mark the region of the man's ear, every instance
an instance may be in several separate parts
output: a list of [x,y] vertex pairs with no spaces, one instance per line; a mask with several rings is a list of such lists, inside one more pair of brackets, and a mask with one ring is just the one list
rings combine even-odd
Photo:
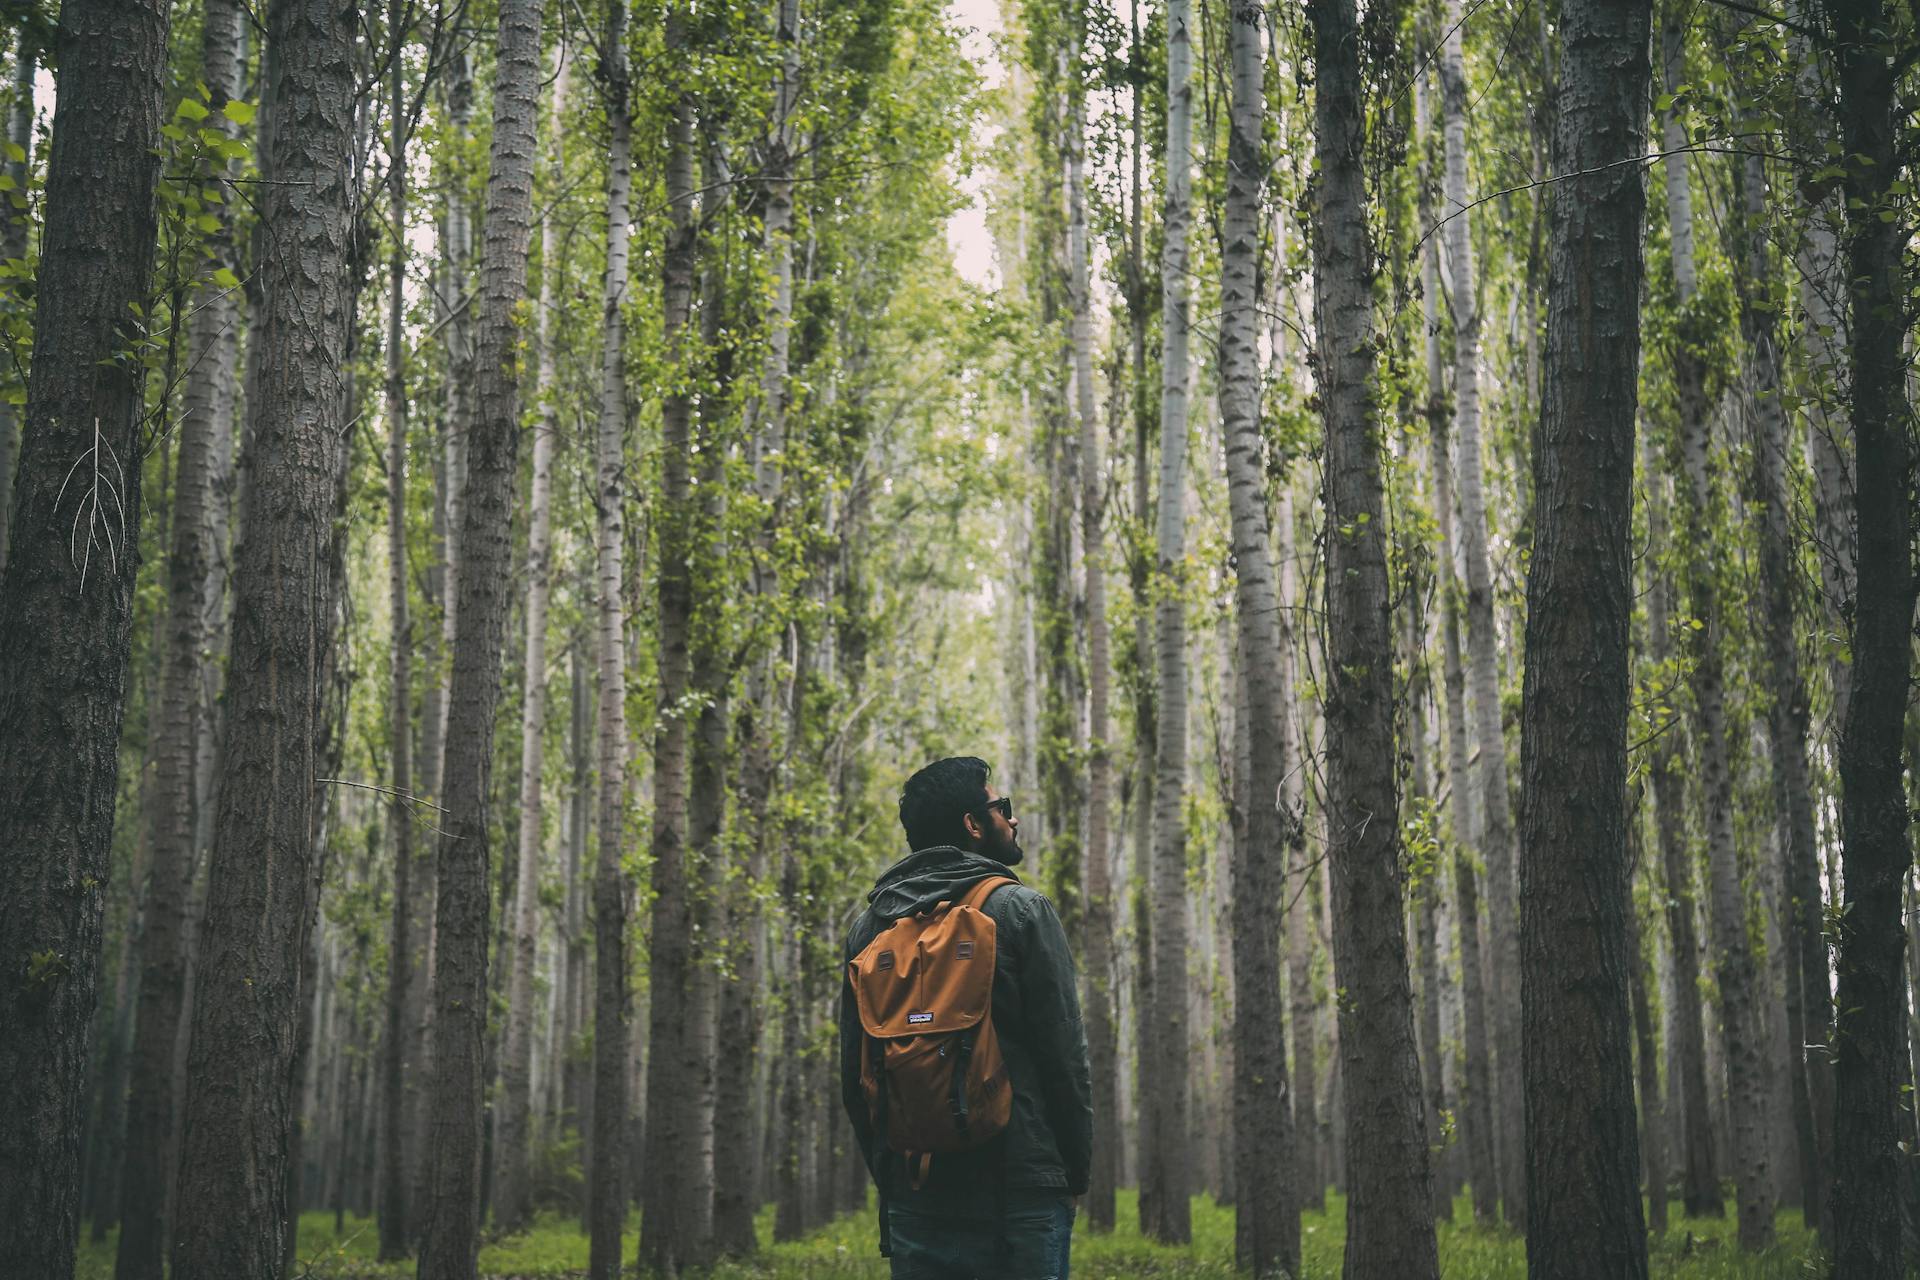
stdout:
[[971,839],[979,840],[984,834],[977,818],[971,813],[967,813],[963,815],[963,827]]

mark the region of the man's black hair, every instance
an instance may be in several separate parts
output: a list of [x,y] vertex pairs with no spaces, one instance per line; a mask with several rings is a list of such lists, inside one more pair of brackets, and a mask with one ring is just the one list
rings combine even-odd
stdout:
[[991,768],[984,760],[974,757],[952,757],[933,762],[912,775],[903,786],[898,811],[911,851],[942,845],[966,846],[969,838],[962,821],[966,814],[982,817],[987,803],[986,784]]

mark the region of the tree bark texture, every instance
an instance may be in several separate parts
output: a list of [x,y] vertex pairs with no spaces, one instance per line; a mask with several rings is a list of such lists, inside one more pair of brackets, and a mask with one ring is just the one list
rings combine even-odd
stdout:
[[[551,515],[554,456],[558,425],[554,409],[555,339],[551,323],[558,245],[554,218],[541,222],[542,272],[537,321],[539,356],[529,515],[528,557],[519,825],[507,994],[507,1022],[500,1064],[501,1102],[494,1140],[495,1166],[492,1212],[496,1226],[507,1233],[523,1228],[531,1219],[532,1096],[534,974],[537,942],[539,869],[543,844],[543,766],[546,711],[546,636],[552,560]],[[552,145],[556,166],[564,152],[569,65],[564,47],[556,55],[557,66],[552,82]]]
[[132,0],[70,0],[60,9],[58,81],[34,319],[36,342],[11,510],[10,550],[0,589],[0,824],[11,852],[0,863],[0,1027],[0,1274],[58,1278],[72,1275],[78,1234],[79,1152],[89,1026],[94,1010],[126,683],[140,516],[144,365],[134,354],[143,337],[132,307],[149,301],[169,6]]
[[221,770],[188,1056],[188,1088],[170,1274],[182,1280],[241,1274],[273,1280],[285,1273],[288,1221],[287,1187],[297,1128],[299,1041],[311,1008],[302,1001],[319,869],[314,859],[319,797],[315,781],[328,767],[327,699],[332,695],[334,619],[339,592],[336,523],[347,461],[344,365],[354,302],[350,271],[356,14],[352,7],[302,2],[274,6],[268,28],[263,177],[254,256],[262,287],[252,329],[239,543],[235,555],[232,637],[218,758]]
[[594,961],[593,1122],[589,1140],[588,1218],[591,1280],[617,1280],[621,1269],[621,1230],[629,1197],[625,1180],[628,1073],[631,1048],[627,926],[630,888],[624,868],[626,797],[626,683],[623,585],[625,580],[623,486],[625,476],[626,382],[624,312],[629,276],[631,165],[630,86],[625,52],[627,16],[624,0],[615,0],[608,8],[599,78],[609,124],[608,243],[602,298],[602,374],[595,448],[596,573],[595,644],[598,673],[598,839],[593,886]]
[[[1154,584],[1157,706],[1152,827],[1151,913],[1153,992],[1152,1057],[1143,1061],[1142,1079],[1181,1083],[1189,1079],[1189,1045],[1185,801],[1187,766],[1187,672],[1185,602],[1185,464],[1188,432],[1190,323],[1189,260],[1192,106],[1190,12],[1188,0],[1169,0],[1166,17],[1167,97],[1165,184],[1161,270],[1162,297],[1161,440]],[[1146,1120],[1153,1130],[1141,1172],[1143,1195],[1151,1187],[1151,1217],[1142,1223],[1145,1234],[1164,1243],[1185,1243],[1191,1236],[1189,1196],[1192,1188],[1188,1090],[1182,1087],[1149,1087]]]
[[429,1148],[431,1196],[418,1273],[422,1280],[471,1280],[476,1273],[479,1233],[489,917],[489,801],[495,712],[499,700],[511,564],[510,528],[521,430],[520,349],[532,215],[532,184],[536,155],[542,9],[537,0],[502,0],[473,380],[475,417],[466,449],[452,663],[443,772],[444,833],[438,847],[434,980],[433,1075]]
[[[690,477],[692,399],[682,378],[662,399],[662,476],[658,507],[658,692],[654,752],[651,922],[645,1141],[641,1264],[669,1272],[691,1260],[696,1224],[688,1219],[684,1180],[691,1176],[699,1138],[687,1102],[695,1082],[683,1078],[695,1028],[689,1027],[694,908],[688,861],[688,719],[684,703],[690,681],[693,596],[689,559],[694,521]],[[665,171],[670,220],[662,263],[663,334],[667,361],[679,369],[691,359],[690,324],[698,242],[694,207],[694,100],[689,90],[676,88],[668,125]],[[677,4],[665,14],[668,59],[686,58],[692,46],[689,15]]]
[[1325,430],[1325,491],[1327,555],[1326,748],[1328,859],[1332,874],[1333,939],[1347,1152],[1347,1280],[1437,1280],[1438,1269],[1406,938],[1394,742],[1393,643],[1383,510],[1381,426],[1373,387],[1375,336],[1370,315],[1373,253],[1367,221],[1360,38],[1352,0],[1310,0],[1307,12],[1314,39],[1316,152],[1319,170],[1313,193],[1313,256],[1318,377]]
[[1232,1042],[1232,1143],[1237,1265],[1259,1276],[1297,1274],[1300,1264],[1299,1207],[1289,1174],[1292,1159],[1285,1032],[1279,950],[1289,842],[1280,790],[1288,768],[1281,703],[1281,642],[1266,500],[1267,473],[1260,403],[1259,315],[1263,185],[1270,168],[1261,136],[1265,111],[1263,7],[1239,2],[1231,9],[1229,50],[1232,97],[1225,204],[1221,226],[1221,311],[1219,345],[1221,429],[1229,494],[1237,628],[1245,701],[1246,778],[1243,838],[1235,842],[1231,880]]
[[1529,578],[1522,722],[1521,923],[1529,1274],[1614,1280],[1648,1275],[1630,1041],[1628,913],[1632,910],[1625,812],[1631,575],[1630,536],[1639,347],[1639,302],[1646,203],[1643,171],[1627,162],[1645,152],[1651,6],[1648,0],[1573,0],[1561,9],[1563,39],[1551,171],[1574,175],[1550,200],[1547,323],[1542,412],[1533,450],[1533,557]]
[[1896,111],[1893,79],[1883,44],[1884,8],[1877,0],[1828,5],[1826,16],[1836,41],[1847,219],[1844,238],[1852,343],[1850,414],[1857,462],[1854,511],[1858,553],[1854,606],[1852,693],[1840,744],[1841,810],[1844,897],[1838,956],[1833,1190],[1833,1276],[1838,1280],[1894,1280],[1904,1274],[1902,1227],[1903,1156],[1896,1144],[1905,1052],[1902,889],[1913,860],[1903,776],[1902,731],[1910,691],[1914,590],[1909,521],[1911,502],[1910,409],[1905,397],[1899,263],[1909,228],[1880,214],[1898,207],[1888,189],[1896,174]]

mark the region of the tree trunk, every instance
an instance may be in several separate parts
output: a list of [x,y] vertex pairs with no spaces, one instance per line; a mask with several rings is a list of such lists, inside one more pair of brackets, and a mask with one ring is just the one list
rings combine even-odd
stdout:
[[[1233,96],[1221,245],[1220,394],[1223,444],[1229,492],[1239,649],[1245,689],[1247,766],[1244,838],[1235,842],[1231,900],[1233,1003],[1232,1143],[1237,1265],[1256,1274],[1297,1274],[1300,1264],[1299,1207],[1289,1174],[1292,1157],[1279,951],[1290,815],[1280,805],[1282,781],[1288,770],[1281,702],[1281,647],[1266,498],[1267,471],[1260,408],[1259,311],[1263,184],[1270,168],[1260,137],[1265,111],[1262,7],[1239,3],[1231,11],[1230,69]],[[1098,477],[1088,476],[1089,497],[1097,493]]]
[[1283,799],[1289,854],[1284,928],[1287,948],[1287,982],[1292,1053],[1289,1081],[1291,1088],[1291,1120],[1294,1145],[1293,1188],[1302,1211],[1325,1212],[1324,1179],[1320,1166],[1319,1135],[1316,1107],[1318,1074],[1315,1029],[1319,1004],[1313,972],[1314,938],[1311,886],[1318,874],[1310,855],[1305,826],[1305,745],[1300,733],[1299,677],[1295,630],[1299,604],[1296,572],[1293,483],[1291,477],[1281,484],[1277,514],[1278,538],[1282,721],[1286,752],[1298,752],[1302,760],[1283,774]]
[[[1660,1088],[1658,1064],[1658,1042],[1654,1032],[1651,993],[1652,960],[1644,943],[1638,904],[1630,902],[1627,913],[1630,993],[1636,1051],[1636,1066],[1640,1114],[1640,1134],[1649,1230],[1656,1235],[1665,1235],[1669,1225],[1668,1180],[1665,1157],[1666,1113]],[[1633,864],[1640,865],[1639,848],[1642,844],[1638,813],[1629,813],[1629,843],[1635,850]]]
[[[1105,473],[1093,381],[1093,309],[1086,186],[1086,106],[1084,86],[1076,82],[1068,87],[1072,115],[1068,132],[1067,180],[1071,326],[1075,398],[1079,424],[1082,571],[1087,624],[1087,720],[1085,866],[1082,876],[1085,896],[1084,988],[1094,1113],[1093,1167],[1089,1178],[1089,1221],[1097,1231],[1113,1229],[1118,1135],[1116,1065],[1111,814],[1113,791],[1108,709],[1112,671],[1106,597],[1106,559],[1103,538]],[[1070,37],[1069,66],[1077,70],[1082,62],[1078,26]]]
[[68,0],[61,10],[59,74],[34,320],[36,344],[11,516],[11,552],[0,586],[0,724],[0,822],[12,853],[0,862],[0,899],[8,903],[0,935],[0,1158],[0,1273],[53,1278],[72,1276],[78,1232],[79,1145],[89,1025],[95,1005],[101,920],[109,865],[141,510],[144,366],[118,357],[143,338],[127,318],[147,302],[155,239],[155,197],[168,19],[166,4]]
[[1460,547],[1464,571],[1470,695],[1479,760],[1475,839],[1485,860],[1493,1006],[1495,1093],[1491,1104],[1504,1207],[1509,1225],[1524,1233],[1527,1226],[1521,1043],[1520,961],[1514,893],[1516,882],[1492,579],[1488,549],[1489,525],[1482,470],[1479,379],[1480,323],[1466,168],[1467,99],[1460,0],[1449,0],[1445,14],[1449,29],[1440,63],[1444,124],[1445,237],[1450,302],[1454,323],[1455,380],[1454,384]]
[[[1673,358],[1680,399],[1680,448],[1688,501],[1683,505],[1683,545],[1690,550],[1686,567],[1694,711],[1706,812],[1710,915],[1726,1053],[1740,1247],[1751,1252],[1766,1248],[1773,1239],[1774,1199],[1766,1127],[1769,1114],[1759,1011],[1758,970],[1748,938],[1748,916],[1735,837],[1721,637],[1724,631],[1715,558],[1710,555],[1715,522],[1715,470],[1703,356],[1692,328],[1700,323],[1689,315],[1697,292],[1686,150],[1677,116],[1669,109],[1664,122],[1666,149],[1683,148],[1666,159],[1670,238],[1682,316],[1682,338]],[[1668,92],[1677,92],[1684,82],[1683,33],[1671,17],[1663,35]]]
[[288,1242],[288,1179],[299,1117],[292,1073],[308,1008],[301,1003],[318,882],[314,851],[319,798],[315,781],[328,767],[334,619],[340,585],[336,532],[348,456],[345,369],[354,296],[351,261],[355,12],[335,5],[289,3],[274,8],[268,24],[262,147],[265,156],[254,257],[264,286],[254,317],[239,542],[235,555],[232,639],[218,757],[221,771],[188,1062],[186,1110],[170,1274],[180,1280],[240,1273],[272,1280],[283,1274]]
[[1497,1224],[1500,1192],[1493,1113],[1492,1069],[1487,1026],[1485,964],[1479,906],[1479,868],[1473,855],[1474,799],[1468,740],[1466,682],[1461,640],[1462,596],[1455,568],[1452,466],[1448,445],[1449,411],[1445,403],[1438,328],[1439,278],[1437,245],[1427,250],[1423,267],[1427,339],[1429,462],[1433,478],[1443,647],[1448,827],[1445,842],[1452,852],[1461,977],[1464,1068],[1459,1111],[1476,1223],[1486,1228]]
[[443,773],[446,829],[438,848],[434,993],[431,1205],[418,1268],[421,1280],[472,1280],[479,1242],[483,1044],[486,1032],[489,893],[489,802],[495,711],[499,700],[511,553],[510,525],[521,422],[518,316],[526,302],[526,276],[531,227],[542,9],[534,0],[502,0],[474,373],[475,417],[468,439],[462,494],[453,655]]
[[[1441,973],[1437,909],[1443,890],[1436,842],[1413,887],[1417,900],[1413,921],[1414,945],[1419,968],[1418,1049],[1422,1070],[1423,1114],[1431,1169],[1432,1214],[1436,1223],[1453,1221],[1452,1195],[1442,1174],[1447,1143],[1443,1122],[1447,1095],[1441,1020]],[[1409,717],[1405,728],[1416,811],[1432,823],[1434,784],[1428,753],[1426,704],[1431,692],[1430,671],[1424,652],[1423,615],[1409,608],[1406,617]],[[1428,826],[1428,835],[1437,834],[1437,827]]]
[[[752,655],[747,688],[736,712],[735,735],[740,755],[739,818],[746,842],[741,864],[746,883],[722,904],[731,978],[721,988],[715,1065],[717,1098],[740,1100],[715,1110],[713,1235],[716,1251],[729,1255],[750,1255],[759,1247],[753,1219],[761,1202],[759,1154],[775,1119],[750,1105],[761,1054],[763,931],[760,897],[768,875],[770,845],[776,837],[768,806],[775,780],[772,737],[774,717],[771,646],[763,641]],[[760,372],[758,406],[750,448],[759,520],[751,591],[761,610],[779,586],[765,566],[773,564],[772,538],[781,514],[780,497],[789,393],[793,283],[793,171],[794,117],[801,85],[799,0],[773,0],[774,33],[782,55],[773,76],[773,117],[765,142],[762,231],[774,287],[766,314],[766,349]]]
[[[590,740],[590,706],[586,673],[589,662],[597,665],[597,630],[584,627],[577,631],[570,646],[570,742],[572,781],[567,849],[567,871],[562,959],[565,991],[555,1052],[559,1072],[561,1130],[584,1133],[590,1086],[590,1065],[581,1060],[580,1039],[589,1023],[587,911],[590,888],[585,879],[586,833],[594,819],[592,774],[595,767],[595,746]],[[591,581],[584,578],[579,587],[582,599],[593,604]],[[591,620],[597,629],[597,611]]]
[[1893,1280],[1903,1274],[1902,1187],[1907,1174],[1893,1118],[1899,1107],[1906,993],[1903,969],[1902,889],[1913,859],[1903,778],[1902,735],[1910,684],[1914,588],[1909,525],[1912,468],[1902,346],[1904,319],[1898,296],[1901,257],[1910,229],[1899,218],[1890,188],[1896,174],[1894,80],[1885,55],[1882,4],[1867,0],[1857,4],[1831,4],[1825,14],[1836,41],[1847,222],[1845,235],[1852,343],[1850,414],[1856,460],[1855,513],[1858,550],[1849,706],[1840,746],[1844,888],[1837,1002],[1833,1209],[1835,1280]]
[[1381,427],[1373,385],[1375,336],[1369,312],[1373,258],[1363,174],[1364,123],[1359,41],[1352,0],[1309,0],[1316,66],[1316,149],[1319,171],[1314,190],[1313,264],[1318,367],[1326,437],[1325,484],[1327,561],[1326,720],[1328,859],[1332,873],[1333,936],[1348,1160],[1346,1280],[1437,1280],[1438,1268],[1407,952],[1394,742],[1393,646],[1383,512]]
[[1575,175],[1550,203],[1547,331],[1541,420],[1533,456],[1533,548],[1528,593],[1522,720],[1521,923],[1529,1270],[1532,1275],[1617,1280],[1648,1275],[1631,1057],[1629,912],[1631,905],[1625,800],[1632,594],[1630,545],[1645,187],[1636,159],[1645,152],[1650,0],[1572,0],[1562,8],[1563,43],[1551,171]]
[[599,78],[609,124],[608,241],[602,300],[602,372],[595,452],[596,567],[595,633],[598,670],[598,839],[593,888],[595,1000],[588,1212],[591,1280],[617,1280],[621,1270],[621,1233],[629,1197],[625,1182],[628,1073],[631,1051],[627,924],[630,887],[624,869],[626,798],[626,687],[623,583],[625,532],[623,497],[627,413],[624,314],[629,279],[631,163],[630,85],[625,51],[628,14],[623,0],[613,0],[608,9]]
[[1788,957],[1785,1000],[1790,1050],[1789,1063],[1804,1216],[1811,1227],[1820,1228],[1819,1188],[1826,1184],[1831,1117],[1828,1085],[1815,1079],[1829,1072],[1824,1052],[1809,1055],[1803,1046],[1827,1042],[1831,1011],[1812,784],[1807,755],[1810,716],[1807,691],[1798,667],[1795,546],[1789,525],[1786,410],[1781,395],[1782,371],[1770,283],[1776,276],[1766,233],[1766,171],[1759,155],[1738,158],[1736,227],[1747,270],[1734,273],[1740,290],[1752,456],[1752,485],[1758,518],[1772,794],[1782,840],[1781,872],[1787,906],[1780,923]]
[[731,673],[721,612],[727,590],[727,495],[723,472],[728,447],[727,422],[734,371],[733,349],[724,341],[735,299],[719,237],[730,217],[731,185],[718,147],[708,147],[704,172],[709,178],[698,222],[715,233],[702,239],[699,306],[701,375],[697,404],[697,510],[688,546],[693,593],[689,681],[696,710],[689,760],[687,818],[691,941],[683,1035],[682,1092],[675,1100],[691,1138],[690,1162],[675,1171],[682,1216],[688,1226],[680,1265],[707,1265],[713,1252],[714,1149],[716,1138],[716,1061],[721,951],[727,943],[720,926],[726,914],[723,833],[727,803]]
[[[154,773],[146,816],[150,822],[148,874],[139,941],[141,972],[134,1023],[119,1235],[115,1266],[116,1280],[159,1280],[162,1273],[169,1201],[176,1165],[174,1139],[179,1090],[176,1074],[187,979],[190,903],[196,858],[198,752],[203,722],[211,713],[201,667],[209,608],[217,438],[232,434],[230,384],[237,354],[236,311],[229,292],[206,280],[190,296],[193,302],[170,527],[164,632],[161,638],[157,703],[149,713]],[[212,0],[203,17],[201,77],[216,103],[240,93],[240,9],[229,0]],[[216,249],[231,247],[227,204],[209,206],[220,227],[213,235]]]
[[[1679,1097],[1683,1213],[1689,1217],[1720,1217],[1724,1212],[1716,1170],[1699,973],[1693,858],[1683,831],[1684,781],[1675,771],[1680,723],[1669,720],[1649,745],[1649,770],[1654,796],[1656,832],[1660,849],[1665,910],[1671,965],[1670,994],[1674,1004],[1674,1076],[1668,1085]],[[1671,583],[1652,557],[1647,560],[1647,649],[1655,672],[1666,671],[1671,660]],[[1651,439],[1642,442],[1642,464],[1646,482],[1650,546],[1668,546],[1666,482]]]
[[[691,1177],[700,1136],[691,1125],[686,1099],[695,1082],[683,1078],[694,1038],[688,989],[692,980],[693,906],[688,863],[688,726],[683,702],[689,687],[692,589],[689,559],[694,518],[689,471],[692,405],[686,378],[677,378],[662,402],[662,480],[657,510],[658,566],[658,688],[654,754],[649,1025],[641,1264],[670,1273],[691,1259],[696,1224],[688,1219],[685,1180]],[[698,239],[694,208],[694,100],[688,89],[676,88],[668,127],[665,178],[671,220],[662,259],[664,353],[671,368],[683,369],[691,359],[689,333]],[[690,16],[677,4],[665,14],[668,62],[684,59],[691,50]]]
[[[553,217],[542,220],[542,276],[538,310],[539,362],[535,396],[540,417],[534,433],[529,526],[519,827],[507,1000],[507,1023],[501,1059],[501,1103],[494,1138],[495,1170],[492,1210],[495,1226],[506,1233],[520,1230],[530,1221],[531,1099],[533,988],[538,928],[538,889],[543,817],[542,786],[546,709],[546,631],[551,578],[551,492],[557,426],[552,401],[556,362],[552,319],[558,238]],[[557,165],[564,152],[569,64],[564,47],[557,52],[552,94],[552,145]]]
[[405,314],[407,197],[404,118],[406,97],[403,60],[399,55],[405,21],[402,0],[389,0],[389,39],[395,47],[389,75],[389,101],[392,118],[388,162],[389,214],[395,231],[389,249],[384,393],[387,431],[388,540],[391,665],[388,710],[391,786],[395,794],[389,810],[394,836],[394,866],[385,1019],[382,1047],[384,1141],[379,1204],[379,1258],[394,1262],[407,1256],[412,1237],[408,1219],[410,1120],[416,1101],[407,1053],[412,1041],[407,1020],[413,998],[414,839],[412,803],[412,635],[406,531],[408,403],[405,380]]
[[[7,140],[21,152],[18,160],[9,155],[3,170],[12,181],[11,193],[24,200],[29,186],[34,124],[34,85],[36,70],[36,53],[23,30],[16,35],[11,102],[9,107]],[[0,569],[4,569],[7,557],[16,464],[19,456],[18,410],[10,403],[0,403]],[[0,260],[25,257],[31,228],[30,215],[25,207],[0,211]]]
[[1190,314],[1188,239],[1190,228],[1191,46],[1188,0],[1170,0],[1166,17],[1167,112],[1161,285],[1163,294],[1160,462],[1156,546],[1155,636],[1158,699],[1152,816],[1153,851],[1151,904],[1153,1019],[1145,1035],[1152,1047],[1153,1070],[1142,1069],[1143,1080],[1158,1079],[1163,1085],[1146,1090],[1152,1133],[1141,1174],[1143,1196],[1151,1192],[1151,1216],[1142,1223],[1146,1235],[1165,1243],[1185,1243],[1191,1236],[1189,1196],[1192,1188],[1188,1095],[1189,1051],[1185,799],[1187,740],[1187,667],[1183,561],[1185,556],[1185,462],[1188,428]]

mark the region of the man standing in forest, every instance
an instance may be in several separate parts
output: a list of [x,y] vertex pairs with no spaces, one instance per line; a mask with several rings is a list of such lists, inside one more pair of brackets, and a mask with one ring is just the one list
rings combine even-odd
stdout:
[[[847,935],[839,1019],[841,1096],[880,1194],[881,1252],[891,1257],[893,1280],[1067,1280],[1072,1218],[1088,1183],[1092,1141],[1090,1070],[1072,959],[1059,917],[1046,896],[1019,883],[1008,870],[1023,859],[1011,800],[986,786],[990,767],[977,757],[938,760],[907,779],[899,813],[912,852],[882,874]],[[965,1132],[972,1101],[974,1129],[994,1131],[983,1142],[931,1145],[932,1154],[899,1149],[900,1118],[914,1105],[910,1036],[882,1041],[870,1033],[877,1015],[869,981],[913,978],[916,964],[928,989],[944,948],[955,957],[953,972],[964,973],[972,956],[968,928],[992,942],[990,1021],[955,1032],[951,1117]],[[932,1025],[917,1040],[945,1060],[950,1047],[937,1033],[967,1017],[940,1009],[905,1014],[906,1023]],[[919,955],[893,967],[894,951],[869,947],[898,925],[921,929]],[[1004,1069],[966,1075],[975,1050],[1002,1058]],[[959,919],[975,906],[991,925]],[[995,1107],[991,1091],[1011,1094]]]

